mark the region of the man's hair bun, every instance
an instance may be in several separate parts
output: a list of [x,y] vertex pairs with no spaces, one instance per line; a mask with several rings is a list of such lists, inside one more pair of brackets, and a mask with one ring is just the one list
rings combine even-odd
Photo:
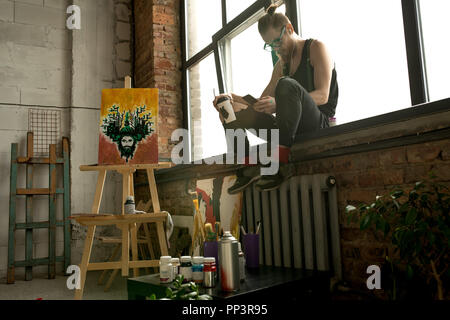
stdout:
[[271,4],[267,9],[266,11],[268,13],[266,14],[273,15],[278,7],[279,6],[275,4]]

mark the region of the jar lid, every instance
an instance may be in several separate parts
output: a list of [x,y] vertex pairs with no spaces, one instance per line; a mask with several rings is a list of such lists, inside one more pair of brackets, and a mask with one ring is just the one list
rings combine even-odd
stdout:
[[220,97],[217,101],[217,105],[218,104],[224,101],[229,100],[229,97],[225,96]]
[[181,262],[190,262],[191,260],[191,256],[182,256],[181,258]]
[[205,257],[204,259],[204,263],[215,263],[215,257]]
[[200,256],[197,256],[193,257],[193,263],[196,264],[202,264],[204,261],[204,257]]
[[168,263],[170,262],[172,258],[170,257],[172,256],[161,256],[160,259],[161,262]]
[[172,257],[171,262],[179,262],[180,261],[179,258],[173,258]]

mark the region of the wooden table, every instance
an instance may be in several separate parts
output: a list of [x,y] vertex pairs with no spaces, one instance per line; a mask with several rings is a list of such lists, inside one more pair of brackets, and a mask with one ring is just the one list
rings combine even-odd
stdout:
[[[281,300],[284,302],[292,302],[311,299],[316,300],[325,300],[330,299],[330,273],[325,271],[315,271],[302,269],[261,266],[259,268],[253,269],[246,269],[246,280],[240,286],[240,290],[235,292],[222,292],[220,286],[219,280],[215,288],[202,288],[199,290],[200,294],[208,294],[212,296],[214,300],[219,300],[238,303],[247,299],[264,302],[268,302],[276,300]],[[171,284],[159,284],[159,274],[156,274],[127,279],[128,300],[137,300],[144,299],[154,293],[158,299],[165,297],[165,290]]]

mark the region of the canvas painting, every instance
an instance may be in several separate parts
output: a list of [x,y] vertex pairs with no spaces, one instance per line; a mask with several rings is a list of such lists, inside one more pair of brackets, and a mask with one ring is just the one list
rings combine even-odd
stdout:
[[158,141],[157,128],[158,106],[158,89],[104,89],[102,92],[102,100],[100,122],[99,152],[98,161],[99,165],[147,164],[158,163]]

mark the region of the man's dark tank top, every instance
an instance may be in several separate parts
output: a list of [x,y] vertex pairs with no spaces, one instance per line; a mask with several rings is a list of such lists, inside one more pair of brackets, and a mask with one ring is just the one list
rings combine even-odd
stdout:
[[[296,80],[309,92],[315,91],[314,82],[314,69],[310,62],[310,46],[313,40],[314,39],[307,39],[305,43],[300,64],[296,71],[291,77]],[[333,68],[328,101],[327,103],[322,105],[318,106],[321,111],[330,118],[334,117],[337,104],[338,100],[338,91],[337,76],[335,68]],[[286,68],[283,73],[287,76],[289,71]]]

